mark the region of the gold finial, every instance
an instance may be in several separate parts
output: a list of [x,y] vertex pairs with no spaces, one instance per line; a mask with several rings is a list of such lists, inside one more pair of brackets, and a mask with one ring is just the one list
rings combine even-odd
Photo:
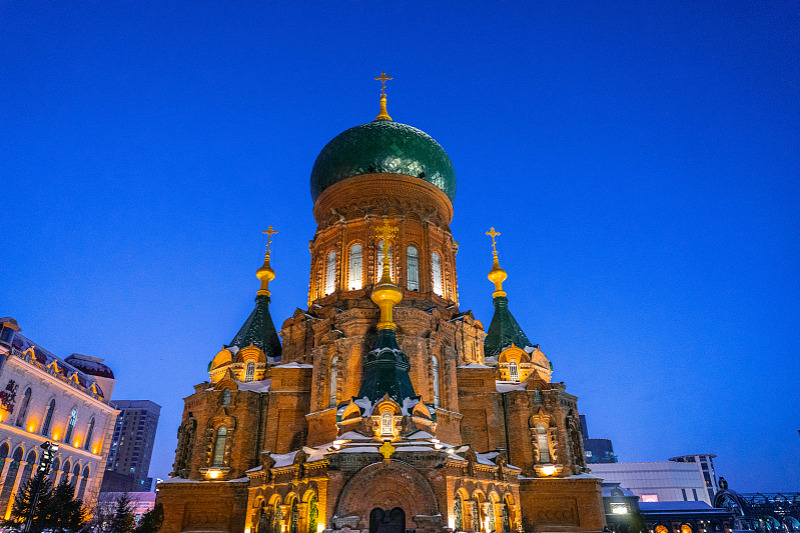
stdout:
[[389,260],[389,248],[399,228],[392,226],[385,217],[382,224],[374,230],[379,242],[383,241],[383,262],[382,277],[375,286],[371,295],[371,299],[381,309],[381,318],[377,328],[379,329],[395,329],[395,325],[392,318],[392,308],[402,300],[402,292],[392,281]]
[[489,232],[486,232],[486,235],[490,236],[492,240],[493,258],[493,267],[487,277],[495,286],[495,291],[492,296],[495,297],[506,296],[506,292],[502,288],[502,284],[505,279],[507,279],[507,272],[500,268],[497,249],[496,251],[496,237],[502,234],[496,231],[492,226]]
[[379,449],[379,451],[384,458],[384,462],[391,462],[391,457],[397,449],[387,440],[383,444]]
[[275,278],[275,273],[270,264],[270,250],[272,235],[278,233],[270,224],[269,229],[261,232],[268,235],[268,239],[266,247],[265,257],[263,265],[256,271],[256,275],[261,282],[261,286],[257,293],[259,295],[269,296],[271,294],[268,288],[269,282]]
[[381,72],[381,76],[373,78],[382,82],[381,94],[380,103],[380,112],[375,120],[392,120],[387,111],[386,104],[387,96],[385,92],[386,80],[391,80],[394,78],[387,76],[385,72]]

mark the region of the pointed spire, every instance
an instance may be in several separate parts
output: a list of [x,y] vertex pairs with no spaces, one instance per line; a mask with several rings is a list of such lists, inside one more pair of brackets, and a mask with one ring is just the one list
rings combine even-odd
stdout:
[[393,321],[392,312],[393,307],[399,303],[402,299],[402,292],[396,284],[392,283],[388,252],[395,235],[400,229],[390,225],[385,217],[382,225],[377,227],[375,231],[378,241],[383,243],[383,269],[381,278],[374,288],[371,295],[371,300],[381,309],[381,317],[377,327],[380,330],[393,330],[397,327]]
[[494,284],[493,303],[495,310],[484,344],[485,358],[495,358],[504,350],[512,345],[522,349],[533,346],[509,310],[507,294],[502,287],[503,282],[507,279],[507,273],[499,265],[498,253],[496,249],[496,237],[500,235],[493,227],[486,234],[492,238],[493,260],[493,266],[487,277]]
[[387,96],[385,92],[386,81],[394,78],[387,76],[385,72],[381,72],[381,76],[373,78],[382,82],[381,94],[380,103],[380,112],[375,120],[392,120],[388,114],[386,104],[387,100]]
[[495,231],[494,227],[491,227],[490,232],[485,233],[492,238],[493,260],[493,267],[490,271],[487,277],[495,286],[495,292],[493,293],[493,297],[506,296],[506,294],[502,288],[502,284],[507,278],[507,272],[500,268],[497,249],[496,251],[496,240],[495,238],[501,234]]
[[278,233],[270,224],[269,229],[261,232],[268,235],[265,256],[263,265],[256,271],[256,276],[261,282],[261,286],[257,293],[259,295],[270,296],[270,292],[268,289],[268,285],[275,277],[275,273],[270,264],[270,248],[272,235]]

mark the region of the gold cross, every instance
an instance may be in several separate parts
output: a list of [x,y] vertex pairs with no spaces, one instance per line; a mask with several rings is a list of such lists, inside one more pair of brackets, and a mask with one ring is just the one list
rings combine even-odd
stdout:
[[389,443],[387,439],[379,449],[379,451],[383,456],[385,462],[389,462],[391,457],[397,449]]
[[271,243],[272,235],[278,233],[275,229],[270,225],[268,229],[269,230],[264,230],[263,229],[262,234],[267,234],[268,236],[267,248],[267,252],[269,252]]
[[501,233],[495,231],[494,227],[491,227],[489,232],[484,233],[492,238],[492,242],[493,252],[496,252],[496,242],[495,237],[501,235]]
[[393,80],[393,77],[391,77],[387,76],[385,72],[381,72],[381,76],[373,78],[376,80],[380,80],[382,83],[381,95],[385,95],[385,85],[387,80]]
[[377,227],[375,231],[377,238],[385,242],[387,247],[394,238],[394,236],[399,230],[399,228],[392,226],[385,217],[383,220],[383,224]]

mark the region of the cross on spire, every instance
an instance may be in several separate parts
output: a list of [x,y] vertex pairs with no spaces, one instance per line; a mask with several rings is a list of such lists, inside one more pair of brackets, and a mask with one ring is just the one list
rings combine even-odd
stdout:
[[385,248],[388,247],[389,243],[394,239],[394,235],[399,231],[399,228],[391,225],[385,217],[381,226],[376,227],[375,233],[377,238],[385,242]]
[[385,72],[381,72],[381,76],[373,78],[382,82],[381,95],[386,95],[385,91],[386,81],[391,79],[392,81],[393,77],[387,76]]
[[264,230],[263,229],[262,234],[267,234],[268,236],[268,241],[266,246],[266,250],[268,254],[270,251],[270,247],[271,243],[272,235],[278,233],[278,231],[274,230],[272,226],[270,225],[268,229],[269,230]]
[[496,232],[494,228],[495,227],[491,227],[489,232],[484,233],[492,238],[492,243],[493,253],[497,254],[496,253],[496,240],[495,238],[501,234],[500,232]]

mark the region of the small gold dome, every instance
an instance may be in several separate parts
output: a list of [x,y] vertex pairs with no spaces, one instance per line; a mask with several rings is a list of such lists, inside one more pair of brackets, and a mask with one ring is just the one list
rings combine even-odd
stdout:
[[263,264],[256,272],[256,276],[261,282],[261,287],[257,293],[257,294],[270,296],[270,292],[268,289],[268,283],[274,279],[276,275],[274,270],[271,267],[269,261],[269,254],[267,253]]

